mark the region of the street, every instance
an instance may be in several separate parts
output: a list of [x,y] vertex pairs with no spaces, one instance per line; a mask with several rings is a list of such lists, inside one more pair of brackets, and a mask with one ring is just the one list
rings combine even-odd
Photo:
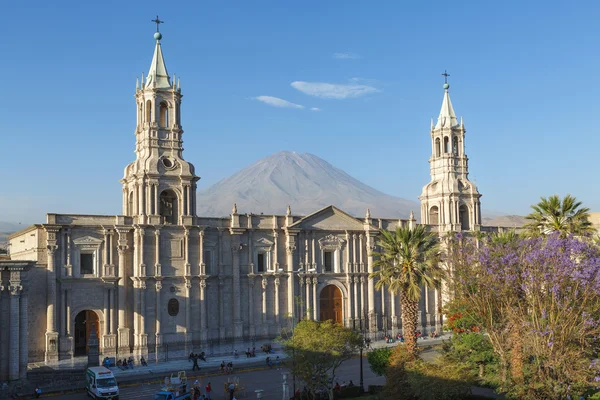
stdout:
[[[255,389],[261,389],[265,390],[263,399],[268,400],[282,399],[282,373],[288,373],[289,394],[291,398],[293,391],[293,381],[286,367],[279,370],[274,368],[269,370],[262,370],[230,375],[206,376],[201,375],[197,378],[200,382],[202,389],[209,381],[213,389],[212,399],[230,399],[224,392],[224,384],[229,376],[239,377],[241,383],[245,383],[246,389],[246,397],[236,396],[236,398],[256,399]],[[126,387],[121,387],[120,399],[124,400],[135,399],[152,399],[154,394],[160,389],[161,384],[153,384],[133,385],[129,382]],[[359,378],[360,362],[359,358],[354,358],[343,363],[336,372],[336,380],[340,383],[351,380],[358,386]],[[364,385],[366,390],[369,385],[381,385],[385,384],[385,378],[376,376],[371,370],[365,356],[363,362]],[[85,392],[71,395],[61,395],[60,399],[71,400],[87,399]],[[191,371],[186,371],[188,375],[188,381],[191,387],[196,378]],[[301,383],[297,380],[297,388],[302,389]],[[164,380],[164,377],[156,377]]]

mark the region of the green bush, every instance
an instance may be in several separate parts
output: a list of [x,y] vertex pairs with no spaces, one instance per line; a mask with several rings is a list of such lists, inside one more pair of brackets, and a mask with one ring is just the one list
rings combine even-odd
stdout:
[[336,398],[342,399],[345,398],[354,398],[359,397],[363,395],[363,389],[359,386],[353,386],[351,387],[344,387],[338,392]]
[[390,363],[390,357],[393,351],[392,348],[385,347],[383,348],[375,349],[367,353],[367,357],[370,367],[373,372],[379,376],[383,376],[386,375],[386,370]]
[[377,394],[381,392],[384,386],[378,385],[369,385],[368,388],[368,393],[371,394]]

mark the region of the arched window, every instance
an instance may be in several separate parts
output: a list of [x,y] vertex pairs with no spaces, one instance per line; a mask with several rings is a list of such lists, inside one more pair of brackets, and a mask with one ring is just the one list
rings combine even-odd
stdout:
[[430,208],[429,213],[429,224],[436,225],[440,224],[439,223],[439,210],[437,206],[434,206]]
[[161,102],[160,105],[160,112],[159,125],[162,127],[168,127],[169,125],[169,110],[168,106],[166,102]]
[[461,226],[461,230],[468,230],[470,229],[469,216],[469,210],[467,206],[463,204],[459,208],[459,219]]
[[146,117],[145,122],[146,122],[150,123],[152,118],[152,104],[151,100],[147,100],[146,105]]
[[455,155],[459,155],[459,142],[458,137],[455,136],[453,139],[453,154]]
[[444,153],[449,153],[450,149],[449,151],[449,139],[446,135],[446,137],[444,137]]
[[441,139],[437,138],[435,140],[435,148],[436,154],[435,152],[436,157],[440,157],[441,149],[440,140]]
[[160,215],[165,218],[165,223],[172,224],[178,224],[179,209],[178,198],[175,192],[171,190],[164,190],[160,195]]

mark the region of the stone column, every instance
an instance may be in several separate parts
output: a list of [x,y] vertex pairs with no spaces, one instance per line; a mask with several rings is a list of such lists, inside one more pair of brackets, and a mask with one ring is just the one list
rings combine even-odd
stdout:
[[[109,234],[107,229],[104,229],[103,234],[104,232],[103,264],[103,270],[102,275],[107,277],[110,273],[109,272],[109,248],[110,244],[109,239]],[[75,274],[77,278],[79,274]]]
[[239,235],[232,235],[232,243],[231,248],[232,252],[233,286],[232,290],[233,306],[233,330],[234,338],[238,339],[242,337],[243,331],[243,327],[241,317],[241,295],[240,272],[239,254],[240,250],[240,239]]
[[306,277],[306,317],[307,319],[311,319],[311,280],[309,277]]
[[[109,328],[110,324],[109,313],[109,291],[110,290],[106,289],[103,292],[104,308],[103,310],[105,318],[103,329],[103,335],[109,335]],[[104,340],[103,343],[105,343]]]
[[298,316],[295,315],[294,299],[295,293],[295,287],[294,280],[295,282],[293,259],[293,254],[296,247],[294,245],[290,237],[288,237],[288,244],[286,248],[286,252],[287,260],[286,259],[288,275],[287,282],[287,312],[291,319],[292,323],[292,327],[295,326],[296,321]]
[[138,229],[139,235],[139,254],[140,252],[139,258],[140,266],[139,264],[138,276],[141,277],[146,277],[146,271],[145,256],[144,252],[145,248],[144,243],[145,234],[145,230],[144,228],[140,228]]
[[206,267],[204,257],[204,230],[200,230],[199,235],[199,275],[206,275]]
[[155,277],[157,278],[155,286],[156,292],[156,310],[155,333],[155,346],[156,362],[158,362],[160,358],[160,351],[162,347],[161,322],[162,317],[161,314],[161,296],[162,282],[162,278]]
[[268,286],[268,282],[266,278],[264,276],[262,279],[262,332],[264,336],[268,335],[267,314],[267,293],[266,291]]
[[162,270],[160,262],[160,228],[156,227],[155,234],[155,276],[162,276]]
[[396,313],[396,297],[394,293],[390,292],[390,308],[392,323],[392,336],[395,337],[397,332],[398,322],[397,324],[398,320]]
[[116,335],[117,331],[118,314],[116,300],[116,293],[115,286],[114,284],[110,290],[109,288],[109,296],[110,304],[111,312],[110,310],[111,318],[111,329],[110,334],[112,335]]
[[[369,324],[369,331],[372,333],[377,332],[378,328],[377,320],[377,316],[375,308],[375,289],[374,280],[368,277],[367,284],[368,288],[367,289],[367,304]],[[368,234],[366,238],[367,243],[366,244],[368,253],[367,254],[367,273],[370,275],[374,270],[373,268],[374,258],[372,254],[375,250],[374,242],[374,238]]]
[[308,257],[308,232],[304,232],[304,268],[306,268],[306,272],[308,272],[308,270],[310,267],[310,260]]
[[191,324],[191,291],[192,283],[190,279],[185,279],[185,292],[186,296],[185,309],[185,318],[186,322],[185,333],[185,341],[186,355],[191,350],[193,341],[193,330]]
[[[353,325],[352,310],[352,283],[353,279],[351,275],[347,272],[346,277],[347,296],[346,303],[347,328],[348,327],[352,327]],[[347,265],[349,269],[350,265],[352,265],[348,262]]]
[[224,322],[225,324],[224,311],[224,276],[219,275],[219,293],[218,297],[219,317],[219,339],[224,341],[225,337],[225,329]]
[[363,248],[363,239],[364,235],[360,234],[358,235],[359,241],[359,259],[358,257],[359,263],[359,269],[362,274],[364,271],[364,267]]
[[358,292],[359,282],[359,278],[358,276],[354,276],[353,281],[353,287],[354,291],[353,295],[354,299],[354,316],[355,322],[360,319],[359,306],[359,299]]
[[382,329],[387,332],[388,327],[387,320],[386,310],[385,297],[385,286],[383,286],[380,291],[381,295],[381,305],[382,325]]
[[279,332],[280,322],[280,316],[279,318],[280,312],[279,295],[280,277],[276,276],[274,280],[275,290],[274,297],[275,295],[274,304],[274,322]]
[[[425,321],[422,327],[424,332],[422,333],[427,334],[431,326],[431,322],[430,317],[431,317],[429,300],[429,290],[427,286],[424,286],[423,291],[425,307],[424,311],[425,315]],[[419,312],[419,316],[421,314],[420,310]]]
[[207,283],[206,285],[206,280],[201,278],[199,283],[200,289],[200,297],[201,317],[200,321],[201,325],[200,327],[201,333],[201,340],[204,345],[208,341],[207,311],[207,306],[206,289]]
[[[22,289],[20,280],[11,280],[9,288],[10,294],[9,329],[9,344],[8,377],[9,380],[16,380],[20,378],[20,347],[21,331],[24,335],[26,341],[27,331],[23,332],[20,330],[21,326],[20,322],[20,297]],[[15,272],[11,272],[11,279],[12,277]],[[20,272],[16,272],[19,276],[20,276]]]
[[19,329],[21,333],[19,353],[20,353],[20,378],[22,379],[26,378],[27,374],[28,354],[28,334],[29,330],[28,325],[28,296],[26,292],[22,292],[20,300],[20,324]]
[[58,361],[58,333],[56,327],[56,309],[57,293],[55,261],[55,253],[57,248],[56,241],[56,235],[59,230],[59,227],[46,227],[47,241],[46,249],[47,251],[47,294],[46,337],[45,362]]
[[66,333],[68,336],[72,336],[71,321],[72,296],[72,289],[67,289],[67,293],[66,314]]
[[365,330],[367,329],[366,310],[366,287],[365,276],[361,274],[360,279],[360,302],[361,306],[360,310],[361,316],[361,329]]
[[312,281],[313,285],[313,318],[316,322],[317,321],[319,320],[318,313],[318,305],[317,290],[318,278],[314,277]]
[[439,333],[441,333],[442,327],[443,326],[442,315],[440,311],[442,303],[442,299],[441,292],[439,289],[435,289],[435,308],[434,312],[435,320],[435,330]]
[[127,278],[125,269],[126,267],[126,251],[129,248],[127,238],[128,229],[117,230],[119,235],[118,244],[118,272],[119,276],[118,287],[118,353],[126,354],[130,354],[130,346],[129,339],[130,331],[126,324],[126,303],[127,289],[126,282]]
[[114,246],[114,239],[115,233],[112,229],[109,232],[109,258],[110,272],[110,276],[115,276],[115,267]]
[[311,241],[311,253],[312,263],[311,267],[314,268],[316,268],[316,244],[315,233],[314,231],[310,231]]
[[189,261],[190,259],[190,253],[189,238],[190,232],[188,228],[186,227],[184,231],[184,243],[185,271],[184,275],[186,276],[190,276],[191,274],[191,265]]
[[[353,233],[352,238],[352,250],[353,250],[352,255],[352,259],[353,269],[352,267],[353,272],[358,272],[357,253],[357,235]],[[355,318],[359,318],[358,317],[355,313]],[[356,299],[356,292],[355,294],[355,301]]]
[[158,183],[154,183],[153,188],[154,186],[154,203],[153,201],[154,207],[154,213],[155,215],[159,215],[160,213],[160,208],[159,204],[160,200],[158,194]]
[[[247,248],[248,266],[248,274],[255,274],[253,260],[252,237],[252,230],[248,228],[248,244]],[[248,216],[249,222],[250,226],[250,222],[251,216]]]
[[141,280],[139,285],[140,295],[140,335],[142,338],[141,343],[142,347],[147,345],[147,336],[145,332],[145,325],[146,303],[145,305],[146,299],[146,290],[147,288],[145,280]]
[[67,229],[65,233],[66,247],[66,262],[65,269],[66,267],[65,275],[68,276],[72,276],[72,273],[73,269],[71,263],[71,230]]
[[[67,305],[67,292],[66,288],[62,288],[61,291],[61,299],[60,304],[61,308],[60,319],[60,332],[61,340],[66,336],[67,332],[67,319],[68,319],[66,311]],[[61,352],[65,350],[61,348]]]
[[273,231],[274,242],[273,249],[273,265],[272,269],[276,272],[278,272],[279,267],[278,256],[278,233],[275,231]]
[[250,337],[254,337],[256,333],[255,329],[254,318],[255,311],[254,306],[254,286],[255,282],[254,279],[254,275],[250,274],[248,277],[248,292],[249,290],[248,299],[248,304],[249,310],[248,314],[249,326],[249,333]]
[[[299,306],[299,314],[296,319],[304,319],[304,303],[303,305],[304,299],[304,281],[300,276],[299,283],[299,295],[300,299]],[[295,306],[294,309],[295,311]]]

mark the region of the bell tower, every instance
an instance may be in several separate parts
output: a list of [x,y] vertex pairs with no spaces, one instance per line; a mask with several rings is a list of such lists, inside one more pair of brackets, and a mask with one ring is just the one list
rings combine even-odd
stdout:
[[135,94],[137,122],[135,131],[136,143],[135,151],[136,159],[125,168],[122,182],[123,194],[123,215],[134,217],[134,223],[143,224],[159,224],[188,225],[193,223],[193,218],[196,214],[196,183],[200,178],[196,176],[194,166],[183,159],[183,148],[180,106],[182,97],[180,81],[168,74],[161,47],[162,34],[158,30],[159,21],[157,17],[157,31],[154,35],[155,43],[154,53],[147,77],[137,81]]
[[468,158],[465,152],[465,127],[461,117],[460,124],[456,117],[449,94],[448,74],[444,72],[445,81],[444,86],[444,95],[441,109],[436,125],[432,119],[430,132],[432,143],[432,154],[429,160],[431,181],[423,187],[422,193],[419,198],[421,203],[421,221],[426,224],[439,225],[441,232],[448,231],[479,230],[481,223],[480,200],[481,195],[474,184],[468,180]]

